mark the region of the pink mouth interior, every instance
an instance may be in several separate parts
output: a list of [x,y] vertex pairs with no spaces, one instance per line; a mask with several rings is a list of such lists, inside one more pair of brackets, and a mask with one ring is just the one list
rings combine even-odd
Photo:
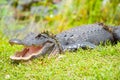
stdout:
[[41,50],[42,47],[40,46],[33,46],[29,47],[25,47],[22,51],[16,52],[14,56],[17,57],[27,57],[31,55],[36,53]]

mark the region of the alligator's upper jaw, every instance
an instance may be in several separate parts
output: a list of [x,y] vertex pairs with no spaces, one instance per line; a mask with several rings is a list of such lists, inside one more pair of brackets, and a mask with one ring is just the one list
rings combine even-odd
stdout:
[[26,47],[21,51],[17,52],[12,56],[9,57],[13,60],[27,60],[31,59],[31,58],[36,56],[39,55],[42,48],[42,46],[29,46],[31,47]]

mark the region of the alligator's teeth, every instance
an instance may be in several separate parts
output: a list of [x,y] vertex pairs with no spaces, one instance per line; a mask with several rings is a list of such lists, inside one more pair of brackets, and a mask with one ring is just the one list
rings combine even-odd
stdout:
[[21,56],[19,57],[11,56],[9,57],[13,60],[20,60],[22,57]]
[[39,52],[35,53],[32,54],[26,57],[19,56],[21,57],[10,56],[10,59],[15,60],[29,60],[33,57],[35,57],[41,53],[41,49]]
[[33,56],[23,57],[19,57],[11,56],[9,57],[13,60],[28,60]]

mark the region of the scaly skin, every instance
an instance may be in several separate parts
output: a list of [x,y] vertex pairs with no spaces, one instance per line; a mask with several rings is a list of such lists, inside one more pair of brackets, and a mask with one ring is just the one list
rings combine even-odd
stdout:
[[120,26],[118,26],[113,29],[113,34],[115,41],[120,41]]
[[72,49],[76,49],[81,47],[82,48],[87,48],[85,47],[93,48],[97,45],[98,45],[102,42],[104,43],[109,40],[109,41],[113,42],[113,37],[112,33],[108,32],[110,31],[105,30],[103,26],[105,25],[100,24],[96,23],[98,24],[83,25],[83,26],[73,28],[69,30],[63,32],[57,35],[56,36],[56,37],[60,43],[61,45],[62,47],[63,45],[63,49],[67,50],[67,49],[71,50]]
[[[84,49],[89,48],[93,49],[94,48],[101,43],[102,44],[106,43],[108,41],[112,42],[110,43],[115,43],[116,41],[120,41],[120,27],[108,27],[100,23],[96,23],[96,24],[83,25],[83,26],[76,27],[71,29],[58,34],[54,36],[53,35],[49,35],[49,33],[45,33],[45,32],[39,34],[31,33],[26,36],[23,40],[13,39],[9,40],[10,44],[18,44],[23,45],[28,47],[26,48],[25,48],[24,52],[22,51],[17,53],[13,56],[10,58],[13,60],[28,60],[34,57],[36,57],[43,56],[47,54],[50,55],[54,55],[63,52],[67,51],[65,50],[71,51],[78,50],[76,49],[82,48]],[[33,50],[38,50],[40,51],[36,52]],[[23,56],[27,54],[29,56]],[[32,51],[33,52],[35,53],[33,55]],[[29,52],[27,52],[28,49]],[[37,46],[39,47],[34,47]],[[18,55],[20,56],[15,56]],[[26,54],[25,52],[26,51]]]

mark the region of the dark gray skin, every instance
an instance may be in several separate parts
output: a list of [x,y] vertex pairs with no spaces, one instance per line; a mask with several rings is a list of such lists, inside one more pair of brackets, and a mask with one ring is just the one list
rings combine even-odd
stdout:
[[120,26],[118,26],[113,29],[113,34],[115,41],[120,41]]
[[108,41],[112,42],[113,43],[117,41],[120,41],[120,27],[107,27],[102,24],[98,23],[95,24],[85,25],[77,27],[71,29],[58,34],[54,36],[52,36],[47,33],[41,33],[37,35],[38,34],[32,33],[28,34],[23,40],[13,39],[9,40],[10,44],[18,44],[26,46],[42,46],[42,48],[37,54],[30,57],[31,58],[24,59],[24,56],[18,59],[18,57],[21,57],[19,56],[10,58],[13,60],[28,60],[34,57],[37,57],[42,56],[47,54],[49,55],[53,55],[64,52],[68,50],[69,51],[74,51],[80,48],[86,49],[88,48],[92,49],[96,47],[97,44],[98,46],[101,42],[103,44],[107,42]]

